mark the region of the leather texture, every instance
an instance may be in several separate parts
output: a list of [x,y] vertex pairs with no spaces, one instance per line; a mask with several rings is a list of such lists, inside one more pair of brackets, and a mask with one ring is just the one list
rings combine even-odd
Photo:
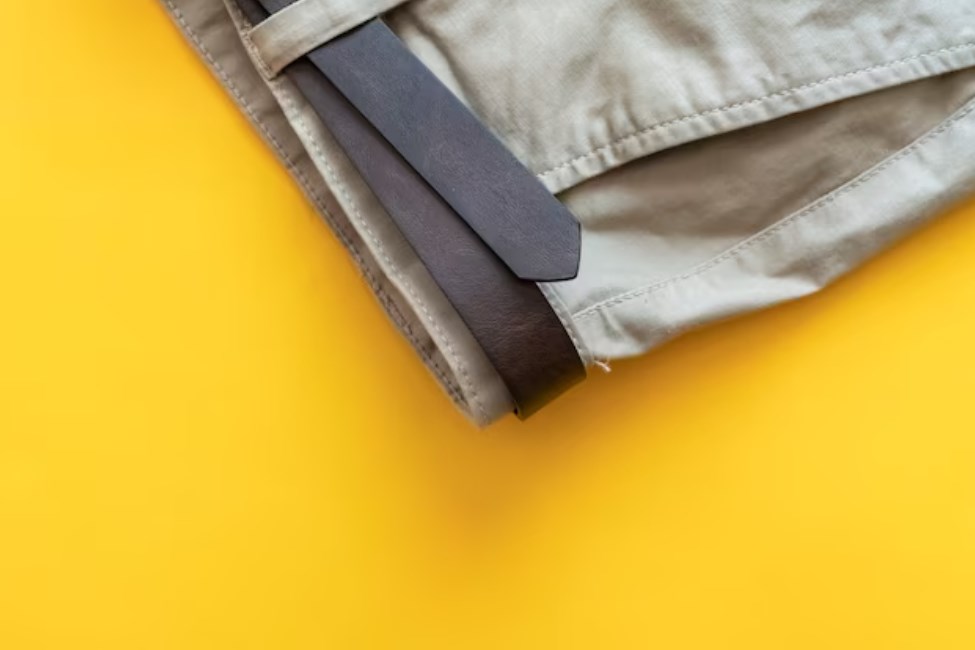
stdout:
[[[284,69],[357,168],[460,315],[510,391],[520,417],[527,417],[586,376],[575,346],[557,314],[534,282],[519,278],[415,168],[315,65],[309,58],[297,60]],[[244,14],[255,24],[269,15],[258,0],[237,0]],[[334,42],[358,36],[389,32],[354,31]],[[405,108],[389,106],[385,110],[400,117]],[[369,72],[348,73],[365,81]],[[513,204],[518,195],[504,196],[504,203]],[[356,67],[356,59],[344,60],[342,65]],[[472,148],[467,155],[476,158],[482,153]],[[450,110],[468,110],[458,102]],[[398,56],[395,48],[379,50]],[[446,136],[441,134],[431,145],[441,142]],[[468,150],[471,142],[457,144]]]
[[[541,282],[573,279],[578,273],[581,242],[579,222],[515,157],[401,41],[380,19],[375,19],[309,52],[307,56],[422,176],[441,195],[519,278]],[[292,5],[288,0],[259,0],[272,13]]]

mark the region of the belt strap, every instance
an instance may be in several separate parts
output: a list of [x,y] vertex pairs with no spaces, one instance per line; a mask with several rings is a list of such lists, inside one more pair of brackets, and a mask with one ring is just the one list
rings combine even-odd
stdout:
[[[454,209],[520,279],[552,282],[576,277],[580,253],[580,228],[574,217],[455,96],[430,71],[381,20],[376,19],[311,51],[307,57],[345,96]],[[259,0],[271,13],[287,8],[292,0]]]
[[[535,283],[518,278],[458,214],[456,210],[348,98],[321,71],[309,57],[295,61],[283,71],[299,89],[368,184],[430,272],[495,367],[513,397],[519,417],[526,417],[585,377],[585,371],[575,347],[561,321]],[[248,19],[255,24],[269,15],[258,0],[237,0]],[[409,122],[414,118],[400,106],[387,106],[387,110]],[[367,81],[366,73],[358,70],[356,60],[344,62],[354,68],[350,75]],[[356,37],[364,32],[356,30],[329,44]],[[506,203],[517,203],[522,198],[517,194],[506,197]],[[465,156],[477,159],[482,152],[472,148]],[[456,106],[467,114],[467,109],[458,102]]]

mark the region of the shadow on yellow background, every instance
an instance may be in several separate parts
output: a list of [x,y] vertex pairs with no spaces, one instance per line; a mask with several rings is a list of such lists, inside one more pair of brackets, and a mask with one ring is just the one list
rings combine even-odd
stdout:
[[453,408],[378,308],[339,245],[154,2],[14,3],[0,29],[6,75],[0,115],[0,648],[971,648],[975,643],[975,202],[963,206],[820,296],[691,335],[641,360],[616,364],[526,424],[511,419],[484,433],[472,429]]

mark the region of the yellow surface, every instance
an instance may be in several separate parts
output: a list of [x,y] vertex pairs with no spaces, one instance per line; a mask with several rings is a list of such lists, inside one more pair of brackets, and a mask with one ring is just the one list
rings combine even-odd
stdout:
[[343,251],[154,2],[10,2],[0,26],[4,71],[0,129],[0,648],[749,648],[973,648],[975,634],[975,203],[959,208],[823,295],[704,332],[599,376],[526,425],[510,420],[484,434],[467,427],[375,304]]

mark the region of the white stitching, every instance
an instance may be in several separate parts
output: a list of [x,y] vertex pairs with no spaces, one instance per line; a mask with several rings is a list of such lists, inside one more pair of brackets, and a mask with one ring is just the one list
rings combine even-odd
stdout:
[[627,134],[566,161],[555,165],[537,174],[539,178],[543,179],[576,164],[598,156],[615,148],[629,141],[637,139],[649,133],[703,117],[722,113],[764,102],[770,99],[790,96],[803,91],[843,79],[900,65],[921,59],[975,48],[975,42],[966,43],[918,54],[908,57],[851,71],[775,92],[756,98],[745,100],[656,123]]
[[813,214],[864,184],[872,180],[900,160],[909,155],[932,140],[938,138],[962,120],[975,111],[975,101],[972,101],[938,127],[888,159],[856,180],[830,193],[804,210],[793,214],[731,248],[721,254],[683,274],[640,288],[635,289],[597,303],[575,313],[575,318],[580,319],[592,317],[602,311],[702,274],[723,263],[737,257],[750,248],[768,239],[787,226]]
[[240,36],[244,43],[246,48],[251,54],[261,75],[266,81],[276,77],[280,69],[273,69],[265,60],[261,51],[254,42],[252,36],[253,28],[246,30],[239,30]]

